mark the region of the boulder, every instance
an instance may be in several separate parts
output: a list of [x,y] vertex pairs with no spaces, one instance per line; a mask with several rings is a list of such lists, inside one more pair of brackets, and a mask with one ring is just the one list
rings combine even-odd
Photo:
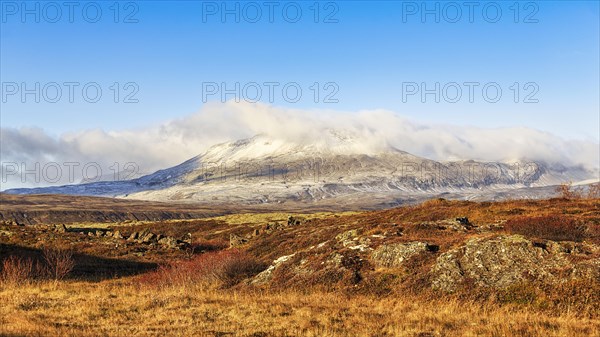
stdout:
[[143,243],[150,243],[156,239],[156,235],[153,233],[150,232],[138,238],[139,241]]
[[287,222],[288,226],[299,225],[305,220],[304,218],[292,216],[289,216]]
[[466,229],[471,229],[473,226],[469,221],[468,217],[459,217],[455,219],[457,223],[461,225]]
[[128,238],[127,240],[129,241],[133,241],[137,239],[139,235],[139,233],[137,232],[133,232]]
[[235,234],[231,234],[230,237],[230,248],[242,245],[248,242],[249,241],[248,239]]
[[67,229],[65,225],[63,224],[58,224],[54,226],[54,229],[56,232],[63,233],[67,232]]
[[265,270],[260,273],[254,277],[250,283],[257,285],[262,285],[267,283],[271,280],[273,276],[273,272],[283,264],[291,259],[295,254],[282,256],[274,260],[272,264]]
[[158,243],[167,248],[173,249],[177,249],[178,247],[178,240],[172,237],[167,237],[169,236],[165,237],[164,237],[158,240]]
[[265,231],[270,233],[271,232],[275,230],[282,230],[284,227],[285,226],[278,222],[274,222],[272,223],[268,223],[265,227]]
[[491,238],[475,238],[467,241],[465,245],[441,254],[437,259],[431,271],[432,281],[432,288],[449,292],[455,291],[459,284],[468,279],[473,281],[480,286],[498,288],[503,288],[514,285],[527,280],[537,280],[552,283],[557,281],[557,276],[551,272],[563,269],[571,265],[565,254],[551,252],[520,235],[502,235]]
[[378,247],[371,253],[371,258],[375,264],[381,267],[395,268],[400,267],[409,259],[422,253],[427,252],[435,252],[440,248],[436,245],[432,245],[422,242],[410,242],[404,243],[385,244]]
[[116,230],[113,234],[113,238],[118,239],[123,239],[123,237],[121,233],[119,232],[121,231]]
[[357,229],[353,229],[345,232],[341,233],[336,236],[336,240],[343,242],[346,241],[351,240],[358,237],[358,233],[359,234]]

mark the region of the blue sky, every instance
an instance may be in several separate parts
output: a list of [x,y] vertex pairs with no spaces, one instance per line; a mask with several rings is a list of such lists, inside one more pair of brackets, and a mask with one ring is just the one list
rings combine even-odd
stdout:
[[[52,8],[36,22],[32,14],[23,18],[3,0],[1,34],[1,76],[4,92],[6,83],[25,83],[30,87],[56,82],[98,83],[104,94],[98,103],[86,103],[76,89],[74,104],[67,100],[65,87],[58,103],[36,102],[30,94],[23,103],[18,95],[8,95],[2,105],[1,124],[3,128],[38,127],[53,135],[87,129],[119,130],[146,127],[196,112],[203,107],[203,82],[225,83],[229,86],[269,82],[298,83],[303,90],[302,100],[293,104],[275,94],[275,105],[292,108],[355,111],[366,109],[387,109],[419,121],[493,128],[500,127],[527,126],[568,138],[599,141],[599,7],[597,1],[545,1],[520,3],[516,24],[513,2],[498,2],[503,13],[495,24],[487,21],[495,16],[492,6],[486,18],[481,8],[491,2],[480,2],[470,23],[464,2],[455,2],[462,6],[462,16],[456,23],[450,22],[455,16],[447,2],[439,2],[440,10],[447,8],[436,24],[433,14],[421,19],[420,13],[408,15],[409,2],[421,6],[423,2],[359,1],[320,2],[317,24],[312,2],[294,2],[287,18],[281,14],[285,1],[275,8],[273,23],[269,22],[265,2],[256,2],[264,15],[254,24],[251,17],[241,13],[239,24],[231,14],[223,21],[219,14],[208,14],[211,5],[224,2],[181,1],[177,2],[145,1],[119,3],[120,17],[114,22],[113,2],[96,2],[103,12],[98,22],[89,24],[81,12],[84,2],[74,10],[74,23],[69,22],[64,6],[61,19],[54,24]],[[426,83],[427,87],[452,83],[479,82],[472,104],[466,97],[466,87],[462,86],[463,96],[457,103],[435,102],[430,94],[424,104],[418,95],[408,96],[406,102],[402,101],[403,83]],[[123,96],[135,88],[120,89],[119,103],[114,103],[110,86],[114,83],[134,82],[138,90],[134,97],[138,103],[122,103]],[[497,83],[504,92],[498,103],[486,103],[479,90],[485,83]],[[337,103],[324,103],[322,96],[334,90],[321,88],[327,82],[335,83]],[[285,21],[299,5],[303,14],[295,24]],[[314,102],[310,87],[316,81],[321,87],[319,103]],[[519,82],[519,103],[515,103],[511,85]],[[124,16],[134,10],[136,23],[123,23]],[[533,89],[538,103],[522,103]],[[325,17],[334,12],[335,23],[324,23]],[[45,2],[27,2],[30,9],[39,3],[41,13]],[[523,22],[534,12],[535,23]],[[536,86],[522,87],[531,81]],[[237,2],[227,2],[231,9]],[[241,11],[247,3],[239,2]],[[208,100],[221,100],[215,95]],[[435,1],[425,4],[433,8]]]

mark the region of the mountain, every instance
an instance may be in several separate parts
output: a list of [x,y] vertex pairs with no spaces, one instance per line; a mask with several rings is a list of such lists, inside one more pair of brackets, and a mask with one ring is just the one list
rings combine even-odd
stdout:
[[598,179],[598,170],[522,160],[514,163],[463,161],[440,162],[419,157],[384,144],[367,144],[357,136],[329,129],[317,142],[307,143],[272,138],[260,135],[247,139],[215,145],[202,154],[173,167],[127,181],[108,181],[53,187],[7,190],[6,193],[23,194],[36,194],[43,193],[116,197],[142,200],[190,202],[211,205],[221,204],[260,205],[264,207],[274,207],[298,205],[349,206],[367,208],[377,208],[439,196],[447,198],[489,200],[508,198],[538,198],[554,195],[554,186],[567,181],[577,182]]

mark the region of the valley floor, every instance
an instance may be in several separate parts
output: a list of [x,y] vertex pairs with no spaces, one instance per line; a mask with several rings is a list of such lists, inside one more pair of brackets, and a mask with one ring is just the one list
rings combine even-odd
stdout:
[[213,289],[200,286],[161,288],[143,287],[124,279],[91,283],[76,281],[46,281],[29,285],[0,288],[0,335],[5,336],[247,336],[503,336],[598,336],[600,332],[600,320],[577,317],[574,312],[552,315],[511,306],[495,306],[445,299],[434,301],[410,297],[377,297],[360,295],[349,297],[331,293],[318,293],[301,294],[290,291],[278,292],[265,291],[256,292]]

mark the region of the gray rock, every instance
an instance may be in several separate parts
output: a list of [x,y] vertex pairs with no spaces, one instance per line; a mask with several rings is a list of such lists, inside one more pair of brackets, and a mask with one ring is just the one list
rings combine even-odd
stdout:
[[562,253],[552,253],[541,247],[535,245],[529,240],[520,235],[503,235],[498,237],[488,238],[477,238],[467,241],[464,246],[451,250],[439,256],[431,272],[433,288],[449,292],[456,290],[457,286],[466,279],[470,279],[480,286],[498,288],[504,288],[528,280],[533,279],[552,283],[557,281],[557,277],[551,272],[570,266],[569,260]]
[[437,246],[422,242],[409,242],[405,243],[385,244],[378,247],[371,253],[371,258],[375,264],[381,267],[386,267],[390,268],[401,267],[408,259],[425,252],[432,252],[437,251],[438,247]]
[[272,279],[274,271],[282,265],[291,259],[295,254],[282,256],[274,260],[272,264],[265,270],[260,273],[254,277],[250,283],[256,285],[262,285],[268,283]]

